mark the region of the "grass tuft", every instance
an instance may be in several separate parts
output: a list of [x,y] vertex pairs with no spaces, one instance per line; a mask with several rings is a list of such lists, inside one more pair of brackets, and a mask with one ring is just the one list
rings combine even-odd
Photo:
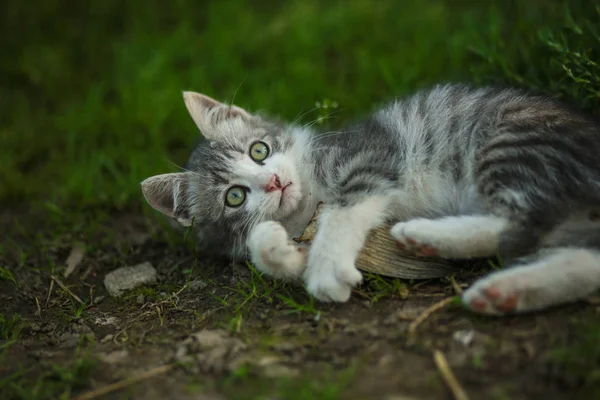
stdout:
[[555,344],[554,349],[550,351],[547,358],[549,363],[558,374],[563,382],[588,390],[595,390],[596,396],[600,395],[600,349],[597,344],[600,340],[600,323],[594,318],[578,320],[571,327],[568,337],[563,338],[560,343]]
[[0,398],[7,399],[38,400],[49,399],[68,400],[74,392],[88,387],[91,374],[96,364],[95,360],[89,357],[84,356],[67,365],[52,364],[46,372],[32,374],[26,369],[22,369],[10,375],[0,379]]

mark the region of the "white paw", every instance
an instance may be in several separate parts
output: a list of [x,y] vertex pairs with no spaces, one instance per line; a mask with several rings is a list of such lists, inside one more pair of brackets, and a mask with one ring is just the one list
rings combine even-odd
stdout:
[[407,222],[400,222],[393,226],[390,232],[392,236],[396,239],[398,247],[412,252],[417,255],[425,257],[445,256],[449,256],[449,252],[442,240],[440,233],[435,227],[440,225],[435,221],[424,219],[415,219]]
[[352,289],[362,281],[362,275],[351,260],[344,256],[336,257],[336,252],[311,252],[308,263],[307,269],[304,275],[307,291],[317,299],[324,302],[345,302],[349,300]]
[[301,248],[293,243],[288,237],[286,230],[280,223],[273,221],[265,221],[253,228],[247,240],[247,245],[250,251],[255,267],[265,273],[277,278],[290,279],[295,279],[300,277],[304,271],[306,257]]
[[541,303],[543,292],[537,283],[530,278],[534,277],[527,270],[516,267],[511,269],[500,271],[478,280],[467,290],[463,293],[462,300],[465,305],[472,311],[479,314],[492,315],[501,315],[515,313],[532,310],[536,308],[536,303]]
[[542,250],[535,255],[539,259],[533,263],[508,268],[491,274],[475,282],[463,295],[463,303],[474,312],[482,314],[495,315],[530,312],[545,309],[552,306],[569,303],[580,299],[596,291],[600,285],[600,276],[598,272],[600,257],[595,251],[573,248]]

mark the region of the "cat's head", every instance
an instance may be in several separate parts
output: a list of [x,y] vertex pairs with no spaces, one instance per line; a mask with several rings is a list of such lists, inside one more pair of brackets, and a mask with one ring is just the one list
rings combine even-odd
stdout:
[[141,183],[142,191],[147,201],[152,207],[186,227],[193,223],[200,246],[221,254],[242,253],[248,231],[257,223],[267,220],[281,220],[292,216],[299,208],[305,196],[298,154],[302,146],[290,132],[290,128],[277,122],[250,113],[236,106],[223,104],[205,95],[192,92],[184,92],[183,97],[188,111],[204,137],[191,155],[183,172],[162,174],[148,178]]

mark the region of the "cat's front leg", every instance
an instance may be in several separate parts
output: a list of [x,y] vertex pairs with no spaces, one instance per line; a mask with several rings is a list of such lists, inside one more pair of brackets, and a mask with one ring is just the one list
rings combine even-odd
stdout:
[[389,198],[382,196],[371,196],[353,205],[343,205],[334,204],[326,205],[319,218],[317,231],[309,252],[306,271],[304,275],[307,291],[317,299],[323,301],[346,302],[350,297],[352,289],[362,281],[362,275],[355,266],[356,259],[365,242],[368,232],[384,222],[386,217],[386,211],[390,202]]
[[279,222],[271,221],[267,221],[257,224],[251,231],[247,240],[247,246],[249,251],[252,264],[260,271],[275,278],[289,281],[300,279],[305,269],[308,246],[295,243],[289,239],[288,235],[285,229]]

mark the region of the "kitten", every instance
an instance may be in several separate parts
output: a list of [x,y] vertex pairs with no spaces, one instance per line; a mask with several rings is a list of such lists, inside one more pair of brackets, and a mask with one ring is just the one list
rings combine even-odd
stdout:
[[[396,223],[390,231],[400,246],[421,255],[455,259],[485,258],[499,254],[510,267],[481,278],[464,293],[463,301],[473,312],[495,315],[533,311],[579,299],[600,288],[600,223],[594,206],[600,206],[600,123],[550,99],[512,89],[479,88],[454,84],[436,86],[390,103],[341,132],[316,133],[309,127],[283,123],[223,104],[199,93],[184,92],[183,97],[188,111],[205,138],[193,152],[183,172],[148,177],[140,186],[149,204],[184,226],[193,226],[204,251],[249,258],[258,269],[278,279],[303,279],[309,293],[322,301],[346,302],[363,277],[354,264],[370,230],[388,221]],[[320,201],[326,203],[311,248],[303,248],[289,240],[303,231]]]

